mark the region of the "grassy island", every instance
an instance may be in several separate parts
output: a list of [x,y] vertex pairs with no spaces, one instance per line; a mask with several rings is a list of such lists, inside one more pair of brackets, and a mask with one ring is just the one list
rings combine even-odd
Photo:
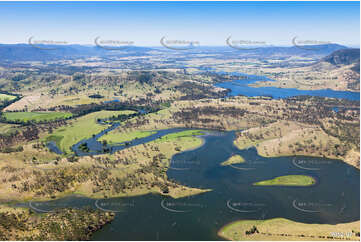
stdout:
[[220,166],[225,166],[235,164],[241,163],[245,162],[244,158],[242,156],[238,155],[234,155],[232,156],[228,159],[220,164],[222,165]]
[[203,133],[202,130],[187,130],[183,131],[174,133],[168,134],[158,139],[157,142],[162,142],[176,140],[180,140],[183,138],[189,137],[193,136],[204,135],[204,131]]
[[262,186],[310,186],[316,184],[316,180],[313,177],[304,175],[289,175],[285,176],[282,176],[278,177],[268,180],[261,181],[259,182],[253,183],[253,185]]

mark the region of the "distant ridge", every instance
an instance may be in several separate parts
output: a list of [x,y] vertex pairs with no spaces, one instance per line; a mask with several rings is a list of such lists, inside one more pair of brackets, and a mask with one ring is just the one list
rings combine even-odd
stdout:
[[[0,44],[0,60],[13,62],[20,61],[42,61],[68,59],[95,57],[127,56],[148,55],[149,51],[175,51],[162,47],[144,47],[132,46],[118,50],[107,50],[107,49],[95,46],[77,45],[37,45],[37,47],[27,44]],[[236,56],[243,55],[255,55],[260,57],[283,56],[318,56],[321,58],[330,54],[338,50],[347,49],[347,47],[336,44],[326,44],[324,45],[315,45],[306,47],[300,46],[283,47],[271,46],[262,47],[251,49],[246,49],[238,50],[228,46],[220,47],[214,47],[208,46],[192,48],[183,53],[197,53],[202,52],[231,54]]]
[[350,48],[348,49],[344,49],[338,50],[323,58],[323,60],[330,63],[334,65],[348,65],[360,62],[360,49],[358,48]]
[[144,54],[152,49],[144,47],[139,47],[133,46],[125,48],[121,50],[107,50],[100,47],[95,46],[75,45],[37,45],[37,47],[32,46],[28,44],[0,44],[0,60],[5,61],[42,61],[51,60],[68,59],[86,57],[98,56],[125,55],[136,55],[140,53]]
[[337,66],[344,65],[348,65],[355,64],[350,69],[358,73],[360,73],[360,49],[358,48],[351,48],[347,49],[344,49],[338,50],[323,58],[322,61],[324,61],[332,64]]
[[342,45],[336,44],[325,44],[323,45],[302,46],[282,47],[267,47],[261,48],[254,50],[259,52],[262,51],[266,54],[270,55],[271,54],[276,54],[295,55],[303,56],[314,55],[320,55],[325,56],[335,51],[343,49],[346,49],[347,47]]

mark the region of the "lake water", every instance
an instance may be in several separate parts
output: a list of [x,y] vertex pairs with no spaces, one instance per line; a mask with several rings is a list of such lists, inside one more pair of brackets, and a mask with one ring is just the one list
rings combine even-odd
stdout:
[[[301,157],[290,157],[266,158],[259,156],[254,148],[239,150],[233,144],[236,132],[219,132],[211,131],[204,137],[205,143],[197,149],[177,154],[172,158],[171,168],[167,171],[168,177],[186,186],[213,189],[209,192],[180,199],[174,199],[160,195],[148,195],[124,198],[116,198],[99,200],[77,197],[69,197],[49,202],[42,202],[32,203],[30,207],[43,211],[50,211],[55,207],[77,206],[75,207],[89,206],[107,211],[117,211],[116,218],[113,222],[94,234],[92,239],[97,240],[218,240],[217,232],[224,224],[241,219],[265,219],[279,217],[287,218],[296,221],[310,223],[323,223],[334,224],[359,220],[360,206],[360,177],[359,170],[341,161],[321,158]],[[291,174],[309,175],[317,179],[317,184],[310,187],[288,187],[282,186],[276,187],[252,186],[253,182]],[[229,166],[223,166],[219,164],[234,154],[238,154],[245,158],[245,163]]]
[[335,91],[330,89],[316,90],[302,90],[291,88],[264,87],[252,87],[248,86],[248,85],[258,81],[273,81],[273,80],[262,76],[250,75],[243,74],[237,73],[228,73],[233,75],[245,77],[245,78],[228,82],[218,83],[214,86],[231,89],[231,92],[227,95],[232,96],[242,95],[247,96],[271,96],[277,99],[282,98],[286,98],[294,96],[302,95],[306,95],[324,97],[339,98],[357,101],[361,100],[360,99],[360,92],[340,91]]

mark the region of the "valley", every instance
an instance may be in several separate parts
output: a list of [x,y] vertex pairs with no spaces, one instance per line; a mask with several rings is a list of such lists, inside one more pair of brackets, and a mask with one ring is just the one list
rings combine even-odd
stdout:
[[[156,239],[154,232],[159,226],[169,231],[162,235],[164,239],[188,239],[198,227],[202,229],[194,239],[279,239],[286,232],[276,230],[273,224],[283,217],[281,222],[295,228],[301,223],[307,230],[310,223],[335,224],[333,228],[352,227],[352,236],[360,235],[354,224],[359,222],[360,117],[359,106],[359,74],[351,69],[356,63],[332,63],[333,49],[325,53],[311,54],[306,51],[291,59],[294,49],[284,49],[283,61],[277,61],[271,49],[266,57],[254,51],[240,55],[215,48],[208,55],[197,52],[167,54],[168,62],[160,61],[165,52],[158,50],[149,58],[148,49],[131,58],[114,55],[110,61],[102,54],[96,57],[66,60],[54,58],[48,65],[34,60],[10,61],[2,65],[0,80],[2,108],[0,120],[0,201],[6,221],[0,224],[0,238],[11,239],[117,239]],[[74,233],[69,237],[59,237],[59,233],[67,228],[60,219],[71,211],[74,217],[68,219],[83,221],[74,225]],[[139,231],[130,228],[139,223],[139,215],[134,211],[134,207],[155,220],[148,230]],[[190,216],[203,217],[198,222],[180,225],[188,234],[176,232],[178,226],[166,212],[180,213],[179,223],[190,220]],[[325,232],[311,232],[301,237],[325,239],[332,225],[325,225]],[[15,215],[26,227],[13,227],[16,235],[5,232]],[[299,210],[293,206],[295,201],[303,201],[305,211],[316,209],[310,204],[317,204],[317,213],[310,214]],[[254,225],[262,232],[246,236],[235,232],[250,229]],[[49,217],[53,222],[53,230],[46,235],[46,224],[41,216]],[[133,216],[126,225],[122,220],[125,216]],[[114,226],[124,227],[125,231],[114,230]],[[322,206],[319,201],[326,201],[331,206]],[[328,80],[322,73],[335,75]],[[323,92],[304,93],[305,89]],[[291,236],[300,236],[296,228]],[[344,206],[348,207],[342,214],[338,213]],[[33,232],[24,232],[30,225]],[[84,226],[92,229],[79,232]],[[142,221],[138,228],[146,228]],[[333,198],[330,189],[338,195]],[[233,61],[222,62],[227,57]],[[336,49],[341,46],[329,46]]]

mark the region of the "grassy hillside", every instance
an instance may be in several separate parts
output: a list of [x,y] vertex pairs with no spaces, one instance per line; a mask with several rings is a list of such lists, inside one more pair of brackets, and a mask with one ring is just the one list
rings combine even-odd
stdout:
[[[262,220],[241,220],[227,225],[219,230],[218,235],[225,239],[230,240],[266,241],[295,240],[304,240],[308,241],[321,240],[332,240],[334,239],[359,241],[360,239],[359,235],[360,229],[360,221],[334,225],[322,224],[308,224],[296,222],[282,218],[274,218],[276,219]],[[257,229],[258,233],[253,229],[254,233],[250,233],[254,227]]]

